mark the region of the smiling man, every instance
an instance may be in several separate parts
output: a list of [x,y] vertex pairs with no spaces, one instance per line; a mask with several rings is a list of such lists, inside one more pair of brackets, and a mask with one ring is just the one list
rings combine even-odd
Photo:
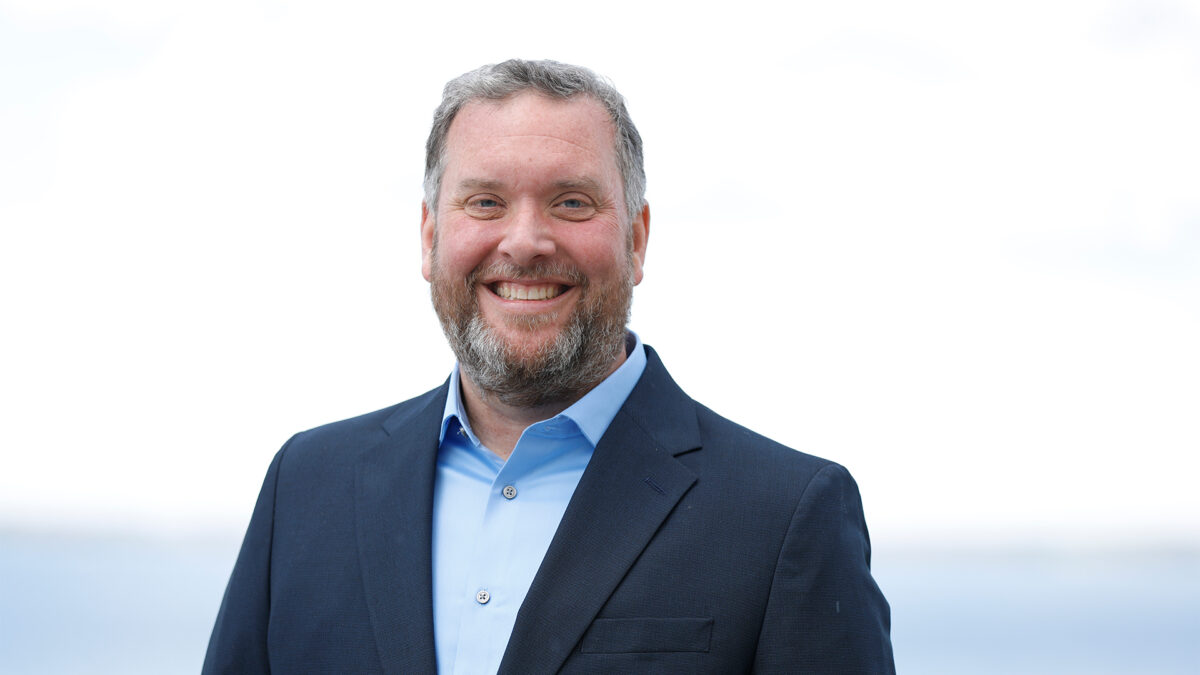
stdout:
[[296,434],[271,464],[217,619],[204,666],[204,673],[891,673],[888,606],[869,572],[870,547],[857,488],[844,467],[786,448],[725,420],[687,397],[670,378],[657,354],[626,329],[633,288],[642,278],[650,224],[640,138],[617,91],[586,69],[551,61],[511,61],[469,72],[447,84],[428,142],[421,233],[423,266],[438,317],[458,362],[445,385],[392,408]]
[[[462,106],[435,156],[444,165],[427,192],[422,221],[423,274],[431,283],[435,309],[460,363],[463,389],[471,419],[487,447],[506,458],[525,426],[556,414],[598,384],[625,360],[625,331],[634,285],[641,281],[650,212],[643,203],[625,204],[621,173],[617,167],[613,123],[605,107],[588,95],[556,100],[528,90],[501,100],[473,100]],[[486,414],[494,407],[499,414],[493,419]]]

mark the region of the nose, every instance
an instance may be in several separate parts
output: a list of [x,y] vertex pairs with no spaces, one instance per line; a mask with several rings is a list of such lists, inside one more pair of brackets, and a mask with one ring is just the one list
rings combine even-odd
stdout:
[[551,222],[535,205],[523,205],[510,216],[498,248],[499,253],[519,265],[527,265],[540,259],[553,256],[556,251]]

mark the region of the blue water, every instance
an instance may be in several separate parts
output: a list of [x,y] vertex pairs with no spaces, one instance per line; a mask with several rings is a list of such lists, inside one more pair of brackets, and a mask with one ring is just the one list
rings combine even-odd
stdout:
[[[951,674],[1200,674],[1200,554],[1141,553],[1052,555],[1015,552],[965,555],[925,551],[892,552],[876,550],[875,574],[893,608],[893,640],[899,672],[924,675]],[[16,535],[0,535],[0,673],[5,675],[60,674],[117,675],[195,673],[200,669],[208,637],[237,548],[235,541],[183,544],[146,541]]]
[[7,675],[89,674],[162,675],[198,673],[215,616],[237,548],[237,543],[188,545],[129,540],[0,536],[0,673]]
[[892,635],[898,671],[925,675],[975,673],[985,674],[1200,675],[1200,555],[1139,552],[1062,555],[1015,553],[956,555],[915,552],[888,557],[886,551],[876,557],[874,573],[892,606]]

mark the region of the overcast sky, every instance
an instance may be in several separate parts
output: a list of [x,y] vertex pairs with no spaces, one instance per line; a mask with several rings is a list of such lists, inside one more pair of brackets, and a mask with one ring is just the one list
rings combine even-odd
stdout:
[[458,3],[453,10],[388,3],[206,2],[0,0],[0,431],[0,527],[135,531],[174,535],[243,529],[270,457],[296,431],[389,405],[439,385],[452,365],[418,269],[422,145],[444,81],[468,69],[514,56],[579,62],[613,79],[645,137],[652,219],[645,281],[635,293],[633,328],[657,350],[685,391],[724,415],[799,449],[846,464],[859,481],[874,538],[887,541],[1135,543],[1200,540],[1200,89],[1200,2],[870,2],[690,4],[686,10],[655,9],[654,3]]

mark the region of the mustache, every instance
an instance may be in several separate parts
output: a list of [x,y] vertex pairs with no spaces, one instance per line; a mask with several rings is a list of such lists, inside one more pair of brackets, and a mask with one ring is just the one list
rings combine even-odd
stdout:
[[517,280],[536,281],[545,279],[564,280],[571,286],[584,286],[588,284],[587,277],[576,267],[565,262],[539,263],[525,267],[502,259],[487,265],[475,268],[466,280],[467,287],[474,287],[482,278],[493,277],[501,277]]

